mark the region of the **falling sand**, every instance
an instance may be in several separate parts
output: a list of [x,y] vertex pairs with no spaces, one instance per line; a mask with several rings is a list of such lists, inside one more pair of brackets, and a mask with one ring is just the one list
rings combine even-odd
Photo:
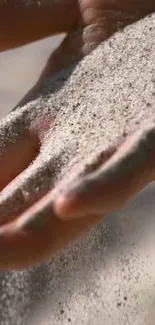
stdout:
[[[52,116],[51,128],[45,138],[39,155],[26,171],[24,176],[18,178],[9,188],[9,193],[7,187],[2,191],[0,199],[0,211],[1,219],[5,216],[16,212],[17,207],[27,207],[27,202],[30,196],[36,201],[38,192],[44,194],[61,180],[65,181],[71,171],[79,169],[87,162],[91,163],[102,152],[111,147],[116,147],[124,137],[132,133],[155,118],[155,66],[154,62],[155,44],[154,40],[155,30],[155,15],[151,15],[132,26],[128,26],[123,32],[119,32],[102,44],[91,54],[76,65],[67,70],[62,72],[47,82],[44,90],[39,97],[22,108],[18,108],[6,117],[0,124],[1,150],[5,150],[7,142],[15,141],[27,130],[32,122],[41,118]],[[47,266],[53,277],[51,281],[53,290],[59,285],[59,277],[62,269],[66,272],[70,272],[77,267],[77,261],[81,261],[77,250],[83,250],[86,256],[93,257],[97,249],[97,243],[93,245],[94,241],[92,232],[83,243],[78,242],[77,248],[71,248],[65,251],[56,262]],[[24,316],[23,314],[24,306],[29,306],[27,299],[31,299],[26,286],[25,300],[19,302],[21,309],[10,303],[3,308],[1,320],[1,325],[29,324],[27,318],[23,324]],[[96,312],[95,299],[93,308],[87,295],[72,297],[75,304],[79,304],[79,308],[75,307],[75,311],[67,312],[77,325],[83,324],[81,318],[78,319],[78,310],[84,310],[84,304],[87,310],[85,314],[81,312],[85,324],[99,324],[99,322],[91,322],[91,315]],[[40,325],[66,324],[65,318],[60,321],[54,309],[49,324],[45,317]],[[97,299],[104,300],[100,286],[99,280],[95,290]],[[70,255],[70,266],[62,265],[66,254]],[[12,290],[23,297],[23,293],[11,283]],[[97,272],[93,263],[90,262],[90,273]],[[41,277],[46,277],[46,266]],[[31,276],[26,273],[25,282]],[[106,317],[104,325],[113,324],[106,321]],[[14,311],[13,316],[11,311],[13,307]],[[110,305],[108,305],[109,311],[111,313]],[[96,232],[101,231],[97,228]]]

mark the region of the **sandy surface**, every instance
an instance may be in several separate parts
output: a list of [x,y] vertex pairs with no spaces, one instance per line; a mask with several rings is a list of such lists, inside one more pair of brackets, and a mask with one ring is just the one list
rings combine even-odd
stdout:
[[[0,325],[7,325],[22,324],[27,325],[83,324],[96,325],[104,324],[108,325],[117,324],[154,325],[155,281],[154,269],[155,265],[154,257],[154,228],[153,185],[148,191],[140,196],[120,213],[110,216],[106,222],[95,229],[87,236],[62,252],[56,260],[37,269],[32,269],[25,272],[1,274],[0,307],[1,318]],[[123,135],[124,130],[129,133],[136,129],[138,124],[143,124],[146,118],[154,116],[154,52],[155,48],[154,44],[155,16],[152,16],[126,29],[126,31],[115,36],[95,51],[90,57],[83,60],[67,79],[59,91],[39,99],[35,103],[39,105],[46,104],[46,106],[56,103],[59,107],[57,118],[62,121],[62,128],[66,116],[68,123],[63,135],[63,147],[68,137],[67,129],[71,130],[71,122],[82,118],[86,126],[90,123],[88,130],[95,128],[95,118],[92,127],[91,117],[88,123],[88,115],[96,110],[100,121],[100,129],[104,140],[98,139],[100,147],[112,144]],[[77,98],[78,106],[70,117],[70,109],[75,102],[75,94]],[[63,98],[66,114],[63,121],[62,116],[64,111],[60,109],[60,105]],[[61,143],[61,139],[57,132],[54,137]],[[53,79],[48,84],[53,89]],[[84,144],[82,133],[79,141]],[[89,134],[84,133],[86,143]],[[55,80],[54,87],[58,87]],[[73,157],[76,152],[71,152]],[[55,151],[59,147],[55,145]],[[72,136],[71,141],[75,138]]]

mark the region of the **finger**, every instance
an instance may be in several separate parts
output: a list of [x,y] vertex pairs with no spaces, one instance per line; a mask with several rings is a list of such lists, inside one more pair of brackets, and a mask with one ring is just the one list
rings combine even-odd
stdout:
[[0,270],[20,269],[40,263],[52,257],[60,250],[70,242],[87,231],[102,219],[103,217],[90,216],[84,219],[86,220],[78,219],[67,222],[63,222],[62,220],[58,219],[53,210],[52,205],[52,193],[50,193],[37,203],[30,208],[21,216],[10,224],[0,227]]
[[[29,108],[20,109],[12,113],[4,120],[2,120],[0,129],[2,132],[1,141],[2,147],[0,152],[1,156],[1,163],[3,167],[3,173],[0,177],[0,182],[2,179],[4,185],[6,185],[1,192],[0,199],[0,224],[4,223],[14,218],[32,203],[42,195],[43,185],[45,184],[43,195],[47,184],[45,177],[45,183],[41,177],[42,175],[46,175],[48,168],[48,163],[50,159],[50,156],[44,155],[44,159],[42,159],[42,155],[38,153],[41,149],[43,151],[42,147],[45,139],[45,137],[51,126],[51,114],[45,112],[43,116],[40,117],[32,105],[29,105]],[[11,166],[13,169],[12,173],[9,171]],[[34,113],[30,115],[29,109]],[[22,140],[26,138],[26,143]],[[14,150],[11,151],[12,145]],[[20,143],[22,147],[18,145]],[[11,163],[13,159],[13,165]]]
[[20,174],[10,183],[2,190],[0,197],[0,224],[9,222],[20,214],[47,193],[52,187],[55,175],[54,167],[56,163],[58,167],[59,155],[55,158],[56,157],[52,157],[52,146],[51,148],[51,152],[49,148],[49,155],[45,154],[43,150],[31,164]]
[[14,0],[15,1],[1,1],[0,6],[0,27],[1,31],[0,42],[0,49],[1,51],[25,45],[32,42],[57,34],[71,30],[73,22],[77,20],[80,14],[79,9],[79,2],[70,0],[60,1],[49,1],[43,0],[39,3],[36,1],[32,1],[26,2]]
[[99,215],[109,213],[119,208],[154,179],[155,175],[155,127],[154,125],[142,131],[141,131],[129,138],[111,158],[97,170],[80,178],[63,192],[58,197],[55,202],[55,209],[60,218],[67,220],[71,218],[77,218],[92,214]]
[[0,123],[0,190],[1,190],[20,173],[29,165],[36,156],[38,151],[38,144],[36,135],[30,131],[28,121],[26,117],[26,111],[24,110],[18,113],[11,113],[4,119]]

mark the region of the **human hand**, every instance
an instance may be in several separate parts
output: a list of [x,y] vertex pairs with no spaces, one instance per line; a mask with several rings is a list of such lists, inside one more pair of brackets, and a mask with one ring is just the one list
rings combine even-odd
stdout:
[[[12,113],[0,123],[1,146],[0,151],[0,168],[1,172],[0,183],[1,190],[0,203],[0,214],[1,218],[0,237],[0,248],[1,256],[0,265],[1,269],[22,268],[40,262],[53,255],[73,239],[90,228],[101,220],[112,211],[121,206],[134,194],[154,178],[153,165],[153,158],[154,146],[151,151],[147,151],[148,146],[144,147],[144,161],[141,156],[140,143],[138,140],[137,150],[133,150],[136,160],[140,158],[140,165],[143,177],[137,187],[137,177],[140,169],[133,165],[131,174],[126,170],[125,176],[121,178],[121,173],[122,161],[126,161],[128,167],[128,158],[132,152],[132,150],[119,152],[102,152],[101,159],[94,164],[97,172],[92,171],[92,164],[90,169],[84,167],[84,171],[75,174],[70,183],[62,186],[59,193],[59,181],[56,177],[61,174],[61,167],[63,160],[66,165],[65,157],[65,153],[54,156],[52,151],[54,146],[53,133],[53,127],[55,118],[54,107],[52,109],[52,103],[45,108],[44,104],[40,106],[33,103]],[[114,178],[108,178],[109,167],[104,166],[104,160],[109,159],[109,155],[112,155],[112,163],[108,162],[110,165],[110,172]],[[106,184],[107,201],[105,207],[101,203],[103,192]],[[124,187],[129,185],[129,174],[131,179],[130,186],[121,200],[120,193],[123,193]],[[91,212],[88,206],[88,199],[94,197]],[[151,131],[146,133],[154,139],[154,128]],[[95,188],[100,193],[98,198],[94,195]],[[144,167],[147,166],[147,171],[144,175]],[[88,188],[89,182],[93,187]],[[68,198],[67,190],[71,195]],[[81,194],[85,194],[84,195],[81,201]],[[60,169],[56,173],[56,167]],[[71,176],[66,173],[65,177]],[[119,150],[116,146],[115,151]],[[120,192],[118,197],[118,188]],[[114,197],[117,193],[117,199]],[[116,178],[118,181],[116,186]],[[101,169],[98,167],[102,165]]]
[[153,124],[148,127],[138,131],[132,136],[125,140],[123,144],[114,152],[105,153],[102,159],[94,170],[86,171],[81,172],[74,181],[66,187],[64,189],[57,197],[54,203],[57,215],[64,221],[87,217],[89,215],[93,215],[98,216],[103,215],[107,215],[113,211],[120,208],[125,205],[128,201],[130,199],[140,191],[149,183],[155,179],[155,125]]
[[[63,157],[58,154],[54,160],[52,149],[53,145],[51,121],[51,115],[48,111],[44,112],[44,119],[38,115],[38,109],[33,108],[33,115],[31,115],[32,106],[28,109],[24,109],[16,114],[10,115],[0,126],[1,143],[0,156],[0,168],[1,172],[0,185],[2,190],[0,198],[0,256],[0,269],[18,269],[39,263],[54,255],[72,240],[88,230],[106,217],[109,213],[122,206],[154,178],[155,174],[155,126],[153,125],[130,138],[119,148],[107,152],[103,151],[90,165],[86,164],[79,173],[74,173],[73,177],[65,175],[68,179],[59,186],[56,173],[60,173],[56,166],[61,166]],[[34,118],[36,123],[32,122],[30,116]],[[45,136],[48,132],[47,141]],[[11,138],[14,134],[13,142]]]
[[[25,6],[20,5],[21,0],[14,0],[16,5],[12,15],[12,6],[10,10],[6,9],[5,15],[0,9],[0,16],[1,30],[4,38],[0,41],[0,49],[6,49],[19,46],[53,35],[62,33],[66,36],[60,45],[50,56],[37,82],[32,88],[16,106],[22,106],[36,97],[41,90],[45,81],[54,74],[64,68],[76,62],[94,50],[101,42],[105,40],[114,33],[128,25],[134,22],[155,10],[154,0],[144,1],[146,0],[133,0],[128,2],[121,0],[109,1],[111,0],[52,0],[43,0],[39,1],[40,5],[39,8],[36,0],[29,1],[29,7],[25,1]],[[6,2],[7,4],[12,2]]]

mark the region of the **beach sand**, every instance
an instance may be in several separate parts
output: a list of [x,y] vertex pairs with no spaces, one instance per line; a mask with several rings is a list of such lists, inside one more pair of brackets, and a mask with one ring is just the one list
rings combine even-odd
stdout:
[[[154,219],[153,209],[146,220],[145,210],[152,205],[153,199],[151,194],[147,203],[142,205],[143,217],[137,201],[132,201],[128,208],[109,217],[107,221],[97,227],[85,237],[61,252],[55,260],[36,268],[23,272],[6,273],[1,275],[0,305],[1,325],[31,325],[80,324],[98,325],[103,324],[108,325],[117,324],[154,325],[155,279],[154,270],[155,262],[153,257],[154,235],[153,237]],[[47,143],[46,150],[42,151],[37,163],[38,171],[48,159],[48,168],[55,168],[55,173],[52,169],[52,181],[47,173],[40,174],[44,177],[44,183],[40,180],[40,186],[46,186],[46,190],[63,178],[63,174],[78,166],[83,164],[88,157],[117,144],[124,138],[124,134],[131,134],[140,127],[144,126],[155,118],[155,68],[154,61],[155,45],[154,41],[155,21],[155,15],[150,16],[118,33],[101,45],[91,54],[75,66],[50,79],[43,92],[36,100],[22,108],[16,110],[3,121],[4,127],[0,138],[10,124],[9,134],[19,137],[20,131],[13,134],[14,122],[18,117],[20,129],[21,121],[27,116],[26,123],[30,123],[34,117],[41,116],[43,106],[45,114],[53,114],[52,135],[46,139]],[[34,183],[35,177],[32,166],[28,171],[25,179],[19,181],[19,186],[31,195],[39,185]],[[11,202],[6,204],[5,197],[6,193],[4,189],[0,200],[5,202],[3,208],[13,209]],[[131,208],[134,206],[138,211],[136,220]],[[31,178],[33,182],[33,189],[27,180]],[[11,193],[18,194],[13,187]]]

